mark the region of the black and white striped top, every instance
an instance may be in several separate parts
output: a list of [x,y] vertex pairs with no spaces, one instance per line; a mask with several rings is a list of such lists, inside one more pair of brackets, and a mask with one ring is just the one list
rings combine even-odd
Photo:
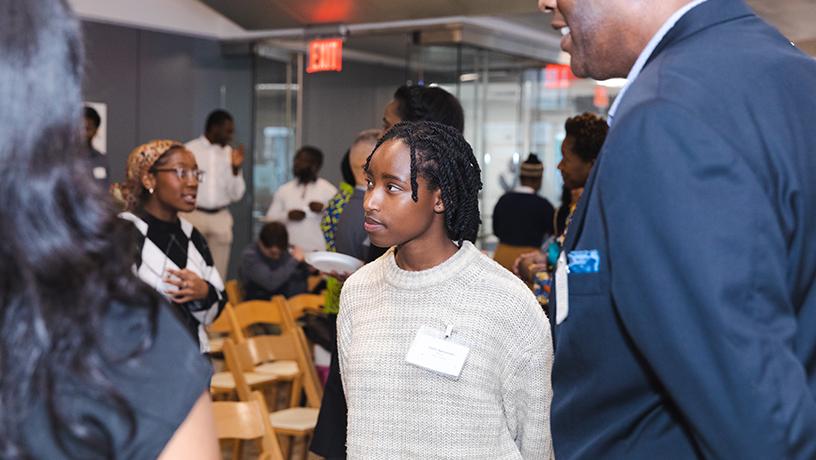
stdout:
[[[210,324],[217,318],[226,302],[223,282],[216,268],[206,241],[202,234],[187,221],[180,218],[175,222],[162,221],[145,212],[138,215],[128,212],[120,213],[121,218],[133,222],[139,233],[139,256],[134,268],[140,278],[167,298],[177,308],[180,318],[198,341],[202,353],[209,351],[209,343],[204,326]],[[179,304],[172,301],[165,291],[177,290],[176,286],[163,282],[171,270],[179,270],[185,268],[194,272],[208,284],[209,292],[205,299]]]

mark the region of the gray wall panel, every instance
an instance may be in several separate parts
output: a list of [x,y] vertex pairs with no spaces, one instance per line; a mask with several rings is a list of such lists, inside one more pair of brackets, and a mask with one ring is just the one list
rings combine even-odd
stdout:
[[329,72],[304,75],[303,110],[303,143],[318,147],[324,152],[326,159],[321,176],[336,184],[341,180],[340,160],[358,132],[365,129],[381,127],[383,110],[396,88],[404,82],[405,74],[403,70],[390,67],[353,62],[344,64],[343,71],[339,73]]

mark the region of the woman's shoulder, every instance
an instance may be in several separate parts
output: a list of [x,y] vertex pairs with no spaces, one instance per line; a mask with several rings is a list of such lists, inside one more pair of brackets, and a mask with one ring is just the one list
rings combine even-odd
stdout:
[[[145,394],[148,390],[145,386],[155,386],[157,391],[163,387],[182,389],[186,387],[192,388],[200,394],[206,388],[211,371],[209,364],[201,355],[198,347],[188,331],[183,327],[175,313],[168,305],[161,300],[154,310],[146,307],[127,305],[119,303],[113,304],[104,319],[101,344],[110,356],[111,368],[111,379],[118,380],[118,386],[135,394]],[[167,406],[163,404],[155,408],[159,416]]]
[[169,306],[162,301],[155,312],[155,321],[149,321],[154,313],[145,308],[118,304],[111,309],[105,321],[105,345],[111,350],[136,354],[132,358],[115,362],[108,374],[113,384],[135,412],[137,423],[137,441],[146,446],[163,447],[187,415],[201,394],[208,389],[211,375],[211,366],[201,354],[189,332],[185,329]]
[[392,251],[390,250],[375,260],[364,265],[356,271],[344,282],[343,287],[345,290],[348,286],[351,289],[369,287],[383,281],[382,272],[383,268],[387,262],[386,258],[392,256]]
[[134,213],[130,211],[125,211],[118,214],[118,217],[123,220],[130,222],[143,234],[146,234],[149,226],[147,222],[143,219]]
[[530,288],[515,275],[486,255],[480,254],[471,268],[479,272],[472,287],[472,291],[475,298],[480,298],[485,305],[489,305],[491,310],[506,318],[510,318],[514,321],[531,321],[540,325],[548,324],[546,316]]
[[[62,376],[55,394],[67,401],[62,408],[70,418],[95,420],[99,422],[117,455],[126,458],[156,458],[184,420],[197,400],[209,385],[210,369],[186,330],[182,328],[166,305],[160,303],[157,310],[141,306],[113,303],[101,320],[98,348],[103,352],[101,373],[118,400],[124,403],[132,418],[111,400],[97,389],[93,390],[77,375]],[[68,456],[80,458],[100,458],[90,448],[67,436],[63,451],[57,439],[59,435],[52,431],[45,402],[40,398],[25,423],[27,444],[33,458],[62,458]]]

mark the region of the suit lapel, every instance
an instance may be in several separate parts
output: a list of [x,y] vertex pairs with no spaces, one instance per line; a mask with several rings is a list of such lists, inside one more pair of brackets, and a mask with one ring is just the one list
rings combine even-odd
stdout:
[[741,0],[709,0],[692,9],[681,18],[662,39],[647,61],[645,67],[666,48],[672,44],[709,27],[728,21],[754,15],[751,9]]
[[562,250],[569,251],[575,248],[578,239],[583,229],[586,217],[589,199],[595,184],[597,174],[600,164],[600,156],[603,152],[599,155],[591,171],[579,200],[571,222],[567,230],[566,238]]

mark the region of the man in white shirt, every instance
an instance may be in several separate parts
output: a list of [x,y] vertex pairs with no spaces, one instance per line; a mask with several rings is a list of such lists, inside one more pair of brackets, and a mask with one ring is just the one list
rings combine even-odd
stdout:
[[266,216],[266,221],[279,221],[286,225],[289,236],[290,244],[298,247],[307,252],[325,250],[325,241],[320,226],[322,214],[328,202],[337,192],[337,188],[324,179],[317,176],[323,162],[323,154],[319,149],[309,146],[304,146],[297,151],[294,159],[293,168],[294,179],[281,186],[276,192]]
[[232,140],[234,131],[234,122],[232,116],[224,110],[215,110],[208,116],[205,127],[205,132],[202,136],[187,143],[185,147],[194,154],[199,169],[206,173],[203,182],[199,185],[195,211],[182,216],[189,221],[204,235],[212,253],[215,265],[222,277],[226,280],[233,235],[233,218],[228,208],[230,204],[241,199],[246,188],[241,168],[244,160],[243,145],[234,149],[229,145]]

